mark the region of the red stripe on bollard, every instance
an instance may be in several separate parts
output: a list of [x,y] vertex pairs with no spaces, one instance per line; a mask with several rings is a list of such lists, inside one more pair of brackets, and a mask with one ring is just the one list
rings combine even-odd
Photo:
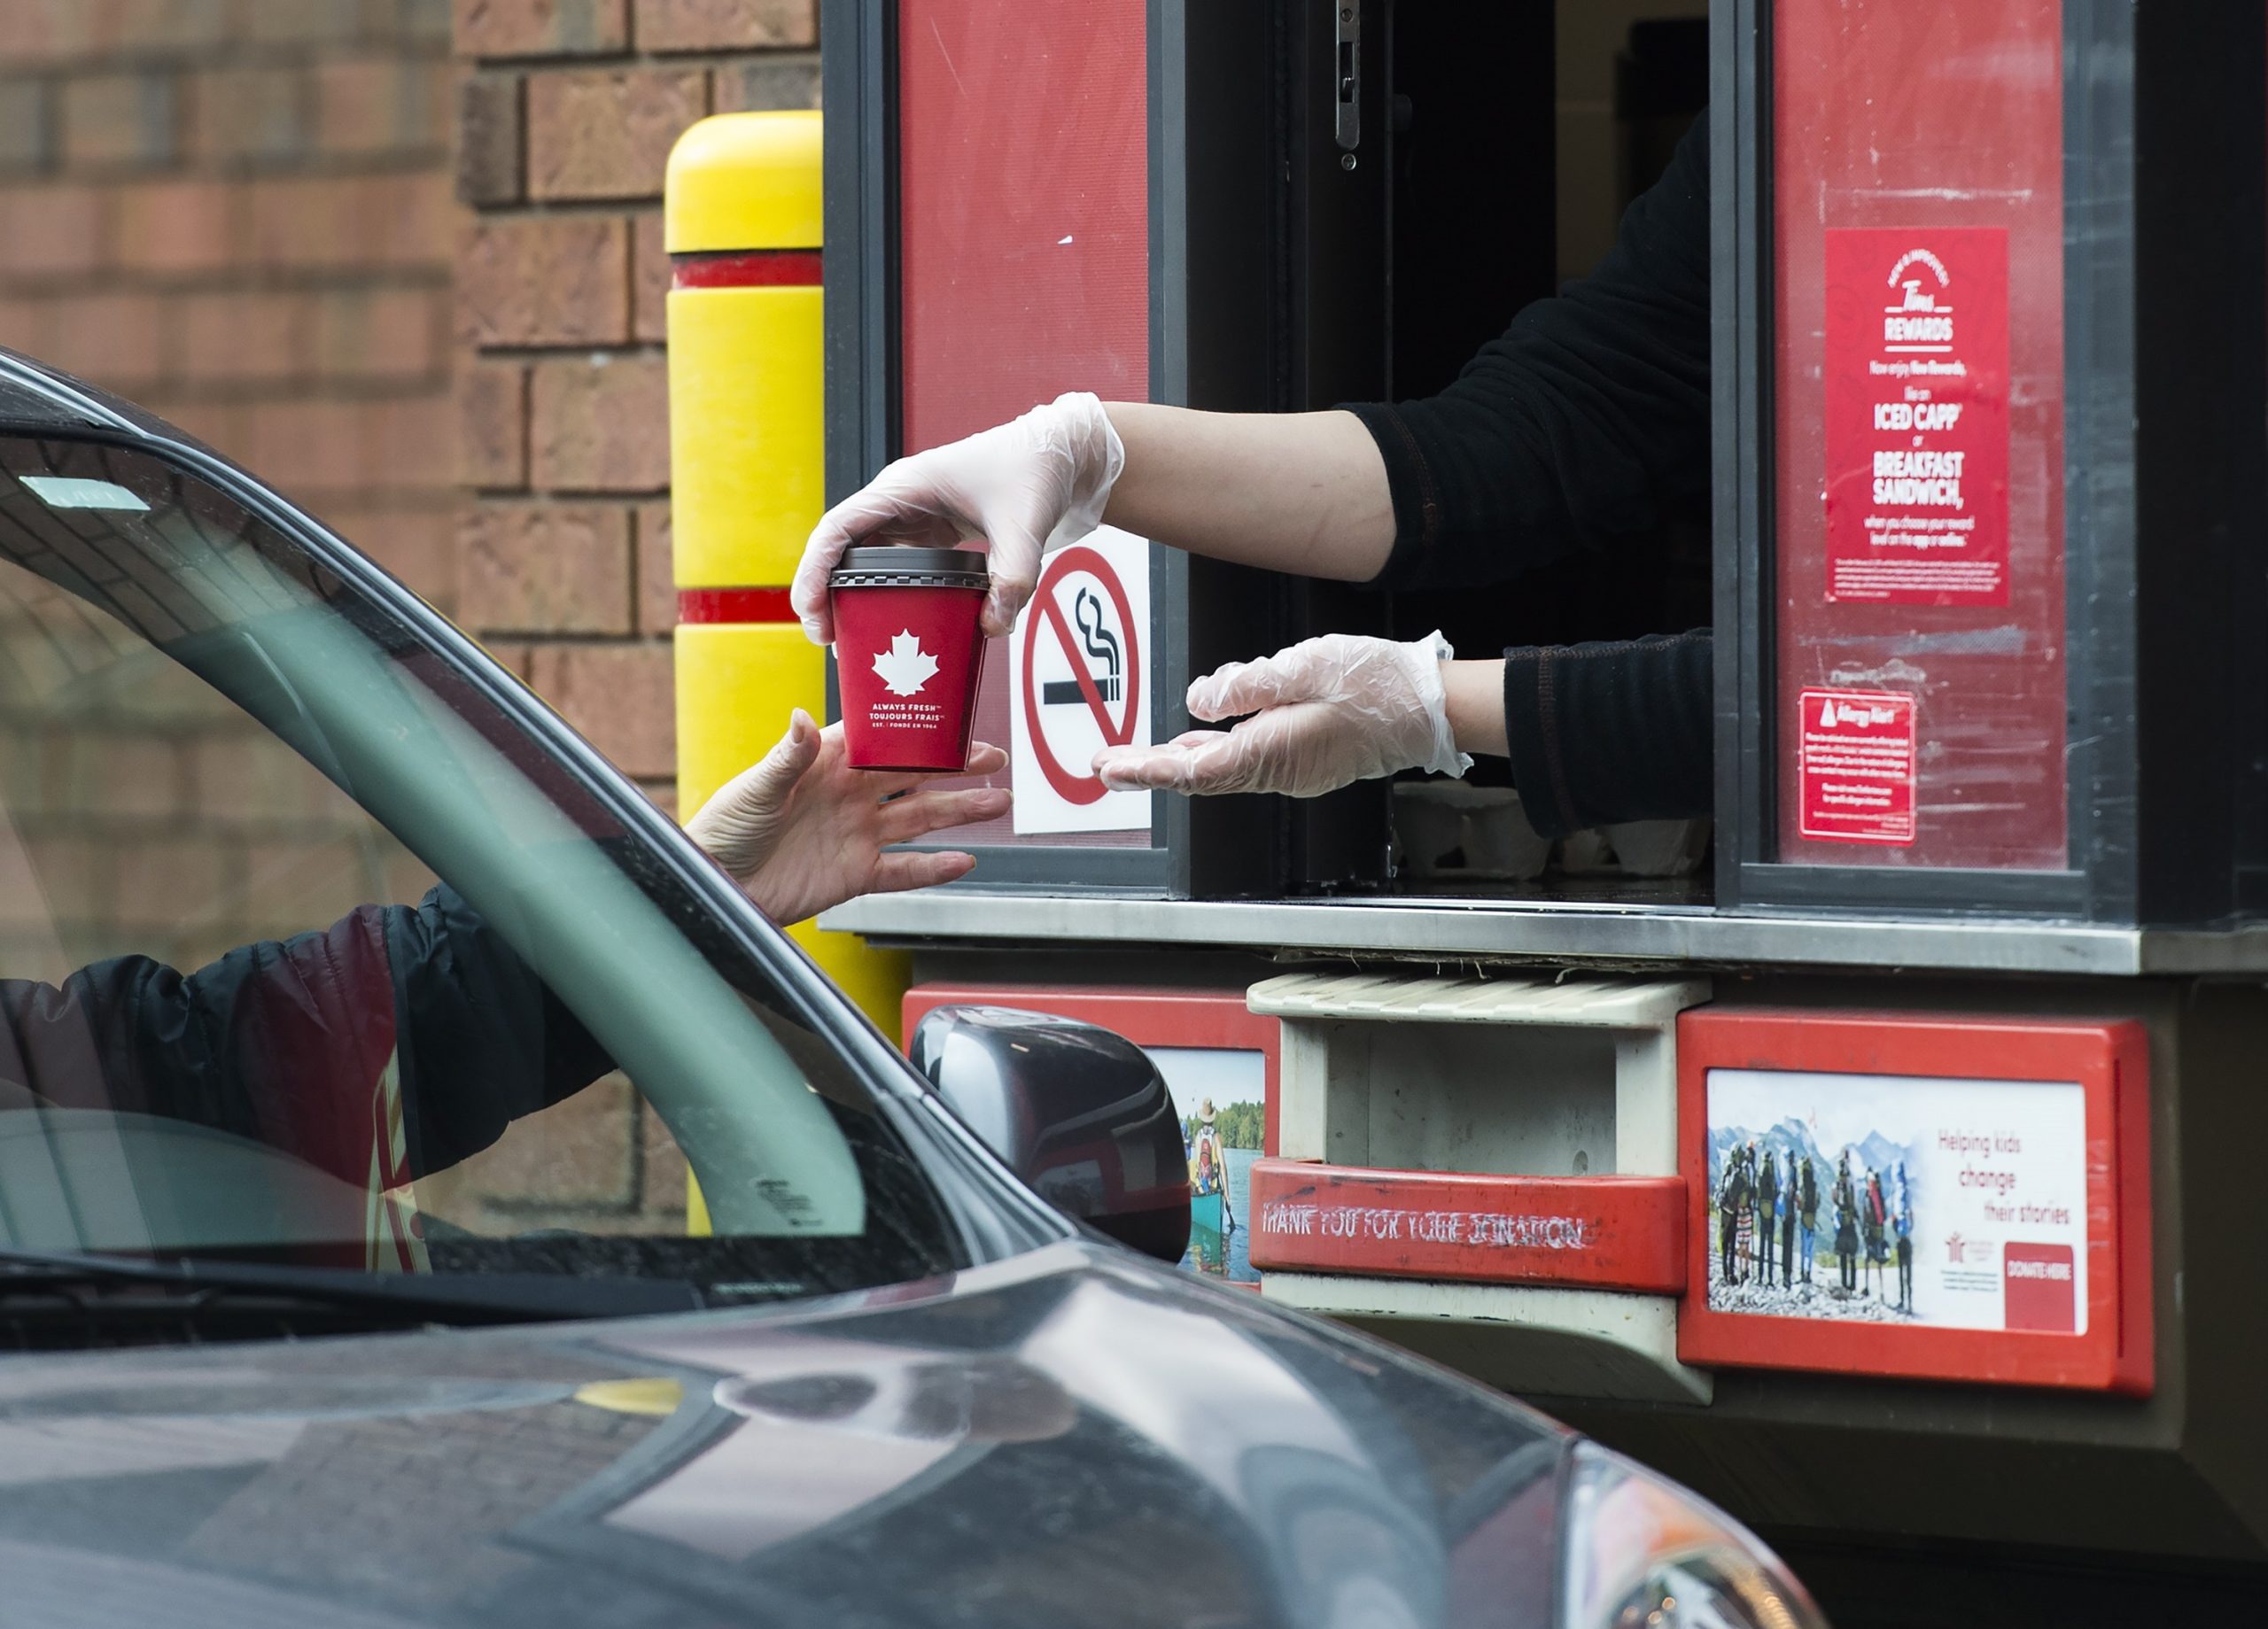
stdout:
[[784,588],[682,588],[679,593],[678,621],[681,624],[740,624],[797,622],[790,603],[790,591]]
[[672,258],[672,288],[684,289],[764,286],[815,286],[822,283],[822,254],[817,250],[766,250],[675,254]]

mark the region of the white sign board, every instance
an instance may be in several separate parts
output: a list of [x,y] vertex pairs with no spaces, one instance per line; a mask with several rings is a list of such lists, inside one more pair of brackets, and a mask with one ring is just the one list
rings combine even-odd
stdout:
[[1105,745],[1150,744],[1153,653],[1150,648],[1149,543],[1145,539],[1106,527],[1046,556],[1037,588],[1009,642],[1014,831],[1021,834],[1151,829],[1152,793],[1106,790],[1090,765]]
[[2085,1333],[2088,1307],[2085,1091],[2078,1083],[1711,1069],[1706,1078],[1709,1159],[1708,1306],[1713,1310],[1963,1329]]

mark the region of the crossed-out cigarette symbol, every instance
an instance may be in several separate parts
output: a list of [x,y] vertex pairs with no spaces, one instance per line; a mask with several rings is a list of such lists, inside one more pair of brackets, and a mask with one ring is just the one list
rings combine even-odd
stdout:
[[[1089,675],[1100,701],[1115,703],[1120,700],[1122,687],[1122,651],[1118,637],[1106,624],[1102,601],[1088,588],[1082,585],[1075,596],[1074,617],[1085,653],[1105,663],[1102,673]],[[1076,677],[1069,679],[1047,681],[1041,686],[1042,706],[1085,705],[1087,701]]]

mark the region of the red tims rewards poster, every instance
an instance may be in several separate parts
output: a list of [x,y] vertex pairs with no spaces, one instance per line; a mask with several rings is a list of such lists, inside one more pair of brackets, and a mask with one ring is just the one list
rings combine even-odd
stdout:
[[1825,233],[1826,600],[1960,607],[2008,604],[2008,314],[2007,232],[2000,228],[1922,228],[1912,229],[1834,229]]

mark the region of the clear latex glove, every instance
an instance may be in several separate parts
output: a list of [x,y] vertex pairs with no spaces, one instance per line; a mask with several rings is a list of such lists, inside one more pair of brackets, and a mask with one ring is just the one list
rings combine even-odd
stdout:
[[791,587],[791,604],[814,643],[831,644],[834,633],[828,595],[828,577],[847,547],[866,543],[947,547],[978,539],[989,541],[991,586],[982,619],[987,636],[1005,634],[1034,590],[1044,549],[1076,540],[1096,529],[1124,461],[1124,447],[1096,396],[1075,392],[1036,407],[1013,422],[892,462],[866,486],[828,510],[809,538]]
[[[928,887],[965,875],[975,864],[971,855],[951,852],[884,852],[888,846],[914,841],[938,830],[1002,815],[1010,804],[1006,788],[921,789],[944,775],[863,771],[850,767],[840,724],[821,729],[799,708],[785,737],[762,759],[718,790],[687,824],[687,834],[738,881],[776,923],[790,925],[857,896]],[[978,743],[963,774],[988,775],[1006,766],[1006,755],[998,747]]]
[[1251,663],[1230,663],[1190,685],[1187,702],[1192,717],[1214,721],[1247,715],[1229,731],[1194,730],[1161,746],[1107,748],[1091,764],[1107,787],[1165,789],[1199,795],[1262,791],[1311,797],[1363,780],[1416,768],[1461,777],[1472,761],[1457,749],[1449,723],[1441,664],[1455,653],[1439,632],[1410,644],[1336,633],[1309,640]]

